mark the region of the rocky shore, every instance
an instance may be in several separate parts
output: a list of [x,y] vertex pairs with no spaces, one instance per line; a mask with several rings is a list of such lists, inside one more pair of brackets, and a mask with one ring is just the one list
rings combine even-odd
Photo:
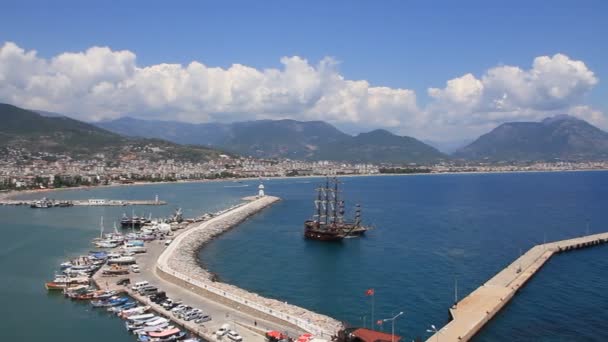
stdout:
[[167,248],[159,258],[157,266],[158,270],[180,279],[205,290],[224,297],[241,305],[247,306],[265,315],[270,315],[301,328],[328,340],[342,328],[342,324],[333,318],[323,315],[277,300],[260,296],[229,284],[212,281],[213,275],[208,271],[200,266],[197,255],[201,247],[215,237],[232,228],[247,218],[279,200],[279,198],[271,196],[265,196],[234,208],[212,219],[196,225],[176,237],[172,244]]

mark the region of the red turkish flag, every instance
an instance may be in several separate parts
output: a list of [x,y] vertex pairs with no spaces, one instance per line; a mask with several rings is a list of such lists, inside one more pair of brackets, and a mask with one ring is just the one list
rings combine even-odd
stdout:
[[366,290],[365,294],[367,295],[365,296],[373,296],[374,294],[374,290],[375,289],[371,288],[367,290]]
[[379,320],[375,323],[377,323],[377,325],[382,325],[383,321],[381,320]]

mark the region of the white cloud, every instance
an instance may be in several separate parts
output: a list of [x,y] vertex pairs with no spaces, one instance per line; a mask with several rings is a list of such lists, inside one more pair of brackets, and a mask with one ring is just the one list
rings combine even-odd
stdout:
[[527,71],[516,66],[496,66],[478,77],[470,73],[447,81],[444,88],[428,88],[430,103],[423,108],[419,108],[414,90],[374,86],[363,80],[348,80],[338,72],[336,60],[327,57],[315,65],[298,56],[280,58],[281,68],[257,69],[236,63],[227,68],[210,67],[196,60],[187,65],[175,64],[137,65],[135,54],[127,50],[115,51],[107,47],[92,47],[83,52],[67,52],[48,59],[39,57],[35,51],[27,51],[9,41],[0,47],[0,101],[25,107],[66,113],[83,120],[96,120],[128,114],[157,119],[174,119],[193,122],[247,120],[263,118],[290,118],[302,120],[318,119],[351,127],[359,127],[361,131],[379,127],[389,128],[396,132],[423,138],[459,139],[481,133],[504,121],[517,120],[535,120],[554,113],[569,113],[608,128],[604,114],[583,104],[584,97],[599,81],[584,63],[561,54],[537,57]]
[[400,125],[404,115],[417,113],[415,94],[412,90],[372,87],[368,82],[345,80],[336,69],[337,62],[326,57],[315,66],[299,56],[281,58],[282,68],[260,70],[236,63],[226,69],[209,67],[195,60],[186,66],[178,64],[160,64],[142,67],[137,65],[135,54],[129,51],[114,51],[106,47],[93,47],[81,53],[63,53],[49,60],[37,57],[36,51],[26,51],[9,42],[0,47],[0,100],[29,108],[42,109],[68,113],[80,119],[91,120],[116,117],[128,113],[151,118],[176,119],[192,122],[238,120],[265,118],[323,119],[335,123],[354,123],[393,127]]
[[447,81],[445,88],[430,88],[426,91],[433,100],[427,109],[431,121],[434,125],[459,127],[464,128],[468,133],[473,132],[481,133],[488,128],[507,121],[538,120],[550,115],[567,113],[581,117],[585,114],[592,123],[605,124],[603,113],[581,105],[584,97],[599,81],[582,61],[573,60],[562,54],[557,54],[551,57],[543,56],[535,58],[531,69],[525,70],[515,66],[500,66],[489,69],[479,78],[469,74]]

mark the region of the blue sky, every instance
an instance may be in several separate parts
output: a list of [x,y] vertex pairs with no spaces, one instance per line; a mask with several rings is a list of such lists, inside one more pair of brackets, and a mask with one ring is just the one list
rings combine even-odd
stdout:
[[36,50],[38,58],[49,59],[65,52],[82,52],[93,46],[109,46],[113,51],[128,50],[135,54],[137,66],[141,67],[163,63],[188,63],[198,61],[210,67],[228,68],[236,62],[259,70],[283,67],[279,60],[284,56],[299,56],[315,66],[327,55],[339,61],[335,71],[348,80],[367,80],[370,85],[414,90],[419,108],[429,104],[428,87],[444,88],[447,81],[470,73],[479,78],[490,68],[506,65],[529,69],[536,57],[563,54],[573,60],[582,61],[599,81],[575,100],[605,114],[608,110],[605,81],[608,77],[608,51],[605,40],[608,35],[608,1],[514,1],[495,3],[487,1],[295,1],[288,2],[268,1],[178,1],[174,2],[106,1],[95,4],[81,1],[5,1],[0,12],[0,43],[11,41],[26,51]]

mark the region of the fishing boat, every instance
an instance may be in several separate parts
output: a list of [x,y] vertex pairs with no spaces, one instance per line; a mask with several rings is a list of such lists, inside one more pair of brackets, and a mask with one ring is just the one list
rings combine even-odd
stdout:
[[133,317],[144,314],[146,312],[150,309],[150,306],[138,306],[140,307],[131,308],[133,309],[124,310],[118,313],[118,316],[122,318],[127,319],[131,317]]
[[72,287],[75,287],[79,285],[77,284],[73,284],[62,282],[46,282],[45,284],[45,288],[49,291],[63,291]]
[[50,282],[45,282],[45,288],[50,291],[62,291],[80,286],[80,285],[89,284],[89,277],[72,277],[62,274],[58,274],[60,275],[56,275],[54,280]]
[[109,258],[107,262],[109,266],[110,265],[129,265],[134,264],[136,263],[136,259],[134,257],[130,256],[119,256],[121,257],[117,257]]
[[168,324],[170,323],[165,323],[155,326],[146,326],[139,329],[133,330],[133,334],[138,335],[138,339],[144,336],[148,337],[149,338],[148,334],[152,332],[160,332],[169,329],[173,329],[176,327],[173,325]]
[[30,205],[31,208],[49,208],[53,207],[53,201],[46,198],[42,198],[42,199],[32,202]]
[[103,269],[102,270],[102,275],[112,276],[119,275],[124,275],[129,274],[129,269],[126,267],[122,267],[115,264]]
[[179,329],[177,328],[173,328],[158,332],[152,332],[148,333],[149,337],[158,339],[158,341],[172,341],[176,340],[180,338],[180,335],[182,339],[185,335],[185,332],[183,332]]
[[327,178],[325,184],[317,188],[317,197],[315,201],[315,212],[312,219],[305,221],[304,238],[323,241],[340,241],[346,237],[362,236],[369,228],[361,224],[361,210],[359,205],[356,206],[355,217],[354,221],[347,221],[344,217],[345,212],[344,205],[344,201],[340,199],[339,180],[335,178]]
[[118,306],[126,303],[129,299],[130,298],[124,297],[119,297],[117,298],[111,298],[107,300],[104,300],[92,301],[91,304],[94,307],[109,307]]

